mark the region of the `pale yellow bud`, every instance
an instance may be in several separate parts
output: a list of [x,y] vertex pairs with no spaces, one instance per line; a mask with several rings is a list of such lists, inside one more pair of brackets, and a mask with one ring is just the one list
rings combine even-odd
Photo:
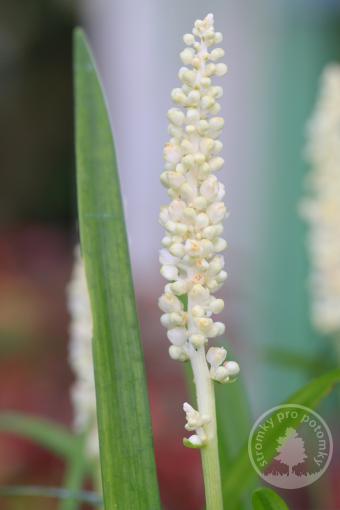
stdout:
[[217,64],[215,69],[216,75],[221,77],[222,76],[226,74],[227,70],[227,66],[223,63],[219,63]]
[[168,118],[170,121],[171,122],[177,126],[181,126],[184,123],[185,117],[184,113],[177,109],[173,108],[168,111]]
[[213,61],[215,61],[223,57],[224,55],[224,50],[221,48],[216,48],[212,50],[210,54],[210,59]]
[[186,45],[190,46],[194,44],[195,40],[194,36],[193,35],[188,33],[183,36],[183,40]]

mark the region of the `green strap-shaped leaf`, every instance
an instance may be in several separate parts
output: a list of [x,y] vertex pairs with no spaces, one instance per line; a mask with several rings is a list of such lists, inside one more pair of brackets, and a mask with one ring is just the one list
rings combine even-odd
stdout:
[[[64,477],[63,488],[71,492],[76,493],[80,491],[83,487],[86,474],[89,466],[85,459],[86,453],[85,449],[86,445],[85,441],[86,439],[85,434],[77,437],[73,451],[73,455],[68,459],[66,461],[66,468]],[[80,501],[75,498],[69,498],[60,501],[59,510],[77,510],[80,506]]]
[[102,503],[102,500],[100,496],[93,492],[87,491],[77,491],[77,492],[57,487],[33,486],[0,486],[0,497],[35,497],[39,498],[44,497],[49,498],[53,498],[61,500],[69,500],[76,501],[80,504],[85,503],[97,508],[101,507]]
[[291,349],[285,349],[278,347],[269,345],[262,348],[259,352],[259,356],[265,361],[293,370],[299,370],[308,374],[319,375],[329,370],[336,368],[336,360],[332,357],[332,353],[330,352],[329,345],[325,348],[321,349],[316,355],[309,355],[303,352],[297,352]]
[[[238,456],[248,438],[250,428],[252,424],[250,406],[243,381],[242,375],[235,383],[227,385],[215,384],[215,391],[217,418],[219,448],[222,480],[228,479],[229,471],[235,460]],[[251,508],[250,491],[249,494],[244,493],[242,499],[237,507],[237,510],[246,510]],[[229,508],[229,502],[224,496],[224,504],[225,508]],[[228,359],[234,359],[232,354],[228,348]],[[254,489],[256,480],[254,479]]]
[[92,309],[94,328],[93,346],[104,504],[106,510],[157,510],[160,506],[152,440],[152,433],[140,337],[130,265],[124,218],[114,146],[106,104],[94,61],[83,32],[77,28],[74,41],[75,59],[76,132],[77,178],[79,218],[81,242]]
[[254,510],[290,510],[286,504],[282,499],[276,492],[271,489],[267,488],[260,488],[255,491],[254,492],[252,497],[253,507]]
[[[225,500],[230,502],[228,510],[232,510],[237,507],[237,503],[247,488],[252,482],[257,475],[250,461],[248,453],[248,445],[246,444],[242,449],[239,456],[230,469],[228,475],[223,482],[223,487]],[[298,404],[312,409],[316,408],[320,401],[330,393],[334,385],[340,382],[340,368],[329,372],[322,376],[312,381],[292,395],[284,404]],[[263,452],[268,459],[274,457],[275,453],[275,440],[279,435],[283,435],[287,426],[294,426],[295,423],[293,419],[287,419],[281,423],[281,427],[277,426],[266,434],[266,443],[265,441]]]
[[0,432],[13,433],[31,440],[59,456],[66,459],[71,457],[77,447],[77,438],[64,427],[51,421],[44,419],[14,412],[4,412],[0,414]]

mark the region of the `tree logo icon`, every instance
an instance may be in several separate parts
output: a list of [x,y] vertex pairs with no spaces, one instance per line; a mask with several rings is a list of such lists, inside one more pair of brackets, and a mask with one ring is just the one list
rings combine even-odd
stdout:
[[277,487],[291,489],[299,488],[309,485],[321,477],[327,468],[331,460],[333,448],[332,436],[328,426],[321,416],[310,409],[299,405],[284,405],[273,408],[262,415],[255,423],[250,434],[248,444],[249,456],[255,471],[267,482]]
[[287,466],[288,466],[288,474],[292,474],[292,468],[297,465],[303,463],[307,458],[303,440],[298,434],[296,430],[292,427],[287,427],[284,436],[278,438],[277,441],[278,445],[276,449],[278,454],[274,459],[279,461]]

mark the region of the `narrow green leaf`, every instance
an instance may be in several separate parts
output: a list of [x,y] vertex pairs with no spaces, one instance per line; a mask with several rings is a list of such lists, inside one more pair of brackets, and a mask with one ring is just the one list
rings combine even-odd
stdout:
[[77,28],[74,39],[75,63],[77,185],[81,241],[90,296],[94,326],[93,344],[103,490],[105,510],[157,510],[160,506],[152,440],[152,432],[139,330],[131,272],[118,174],[113,140],[105,100],[92,55],[83,32]]
[[282,499],[276,492],[271,489],[267,488],[258,488],[253,494],[252,500],[253,502],[253,510],[290,510],[286,504]]
[[66,459],[73,455],[74,449],[76,445],[76,437],[65,428],[60,425],[48,420],[19,413],[13,412],[4,412],[0,414],[0,432],[12,433],[29,439],[59,456]]
[[331,358],[331,353],[326,349],[314,356],[308,355],[302,352],[301,353],[291,350],[278,347],[273,347],[268,345],[262,348],[259,354],[263,359],[264,361],[268,361],[289,369],[295,369],[316,375],[320,375],[326,371],[336,368],[336,365]]
[[[233,464],[238,457],[248,437],[252,422],[249,402],[241,376],[234,384],[226,385],[215,384],[215,391],[217,418],[219,449],[220,455],[221,473],[222,481],[227,479]],[[237,506],[237,510],[243,510],[251,508],[250,493],[248,494],[244,493],[241,500]],[[224,496],[224,507],[229,508],[229,502]],[[253,482],[255,488],[256,477]],[[230,359],[234,359],[231,354]]]
[[[234,463],[229,471],[228,476],[224,481],[224,497],[230,502],[229,506],[230,510],[234,509],[246,489],[252,482],[257,475],[250,461],[248,454],[248,445],[245,444],[237,459]],[[312,381],[292,395],[284,404],[297,404],[302,405],[311,409],[315,409],[322,399],[326,397],[331,391],[335,384],[340,383],[340,369],[336,369]],[[264,446],[264,453],[267,458],[273,458],[275,454],[275,438],[280,435],[283,435],[287,426],[294,426],[294,420],[289,421],[288,419],[281,423],[282,430],[277,426],[274,431],[267,433],[267,440]],[[272,433],[272,441],[269,440]]]
[[87,503],[92,505],[97,508],[102,505],[102,499],[96,493],[88,491],[70,491],[66,489],[55,487],[33,486],[0,486],[0,496],[17,497],[41,497],[54,498],[63,500],[67,500],[69,499],[78,501],[80,503]]
[[[85,436],[80,436],[76,438],[73,453],[66,461],[66,471],[64,479],[63,488],[72,493],[76,493],[82,489],[87,471],[87,463],[85,457]],[[73,498],[62,499],[58,510],[78,510],[80,503],[79,499]]]

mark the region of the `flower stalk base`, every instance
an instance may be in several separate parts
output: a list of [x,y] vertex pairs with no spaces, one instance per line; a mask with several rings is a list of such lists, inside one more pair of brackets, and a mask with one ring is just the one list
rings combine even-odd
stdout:
[[201,456],[205,489],[206,505],[206,510],[223,510],[222,489],[221,482],[218,447],[216,415],[214,387],[207,365],[204,346],[198,350],[194,352],[190,358],[196,390],[196,394],[198,409],[200,415],[208,415],[210,419],[205,428],[207,436],[206,444],[201,449]]

